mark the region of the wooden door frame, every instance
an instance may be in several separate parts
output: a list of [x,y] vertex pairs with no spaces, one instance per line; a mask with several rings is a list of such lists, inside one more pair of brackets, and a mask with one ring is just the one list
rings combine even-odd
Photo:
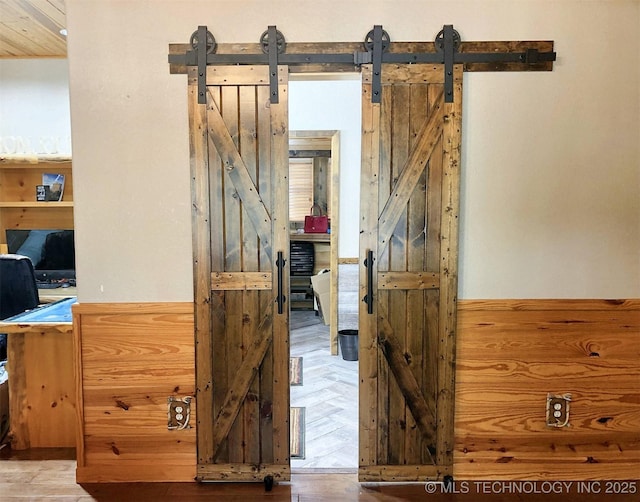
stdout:
[[304,142],[297,143],[298,150],[314,150],[313,140],[319,140],[329,142],[331,151],[330,176],[331,189],[330,210],[331,222],[330,245],[330,326],[330,350],[332,355],[338,355],[338,302],[339,228],[339,200],[340,178],[340,132],[336,130],[297,130],[289,132],[289,140],[291,145],[291,139],[304,140],[309,140],[310,144],[305,147]]

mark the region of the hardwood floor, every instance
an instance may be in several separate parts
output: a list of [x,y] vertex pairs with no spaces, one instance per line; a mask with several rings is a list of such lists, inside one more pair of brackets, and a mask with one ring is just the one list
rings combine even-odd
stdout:
[[[224,502],[240,502],[265,499],[277,502],[300,501],[304,502],[333,501],[347,502],[358,501],[499,502],[505,501],[558,502],[633,502],[638,500],[637,493],[624,495],[580,494],[575,481],[570,489],[547,493],[544,485],[538,481],[535,493],[515,494],[497,493],[509,486],[508,482],[498,485],[478,485],[473,482],[457,481],[454,493],[444,493],[440,485],[424,484],[361,484],[357,482],[357,474],[293,473],[291,482],[276,484],[270,492],[266,492],[262,484],[248,483],[137,483],[75,484],[75,462],[73,449],[47,449],[12,452],[6,448],[0,451],[0,501],[46,501],[75,502],[97,501],[102,502],[146,502],[214,500]],[[476,489],[480,486],[488,488]]]

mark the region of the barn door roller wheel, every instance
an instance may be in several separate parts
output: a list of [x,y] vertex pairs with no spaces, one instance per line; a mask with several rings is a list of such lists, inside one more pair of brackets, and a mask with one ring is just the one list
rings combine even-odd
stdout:
[[[280,54],[284,54],[286,47],[286,43],[284,35],[278,30],[276,30],[276,40],[277,52]],[[264,54],[269,54],[269,29],[261,34],[260,41],[261,49]]]
[[[217,46],[215,39],[212,33],[207,30],[206,33],[206,53],[210,54],[214,53]],[[198,46],[199,42],[199,34],[196,30],[191,36],[190,40],[190,44],[193,49],[197,51]]]
[[[372,52],[374,48],[374,30],[370,30],[367,34],[364,41],[364,47],[367,52]],[[384,30],[382,30],[382,34],[381,38],[382,44],[382,51],[387,52],[389,48],[390,42],[390,37],[388,33]]]
[[[445,48],[445,29],[439,31],[435,38],[435,48],[438,53],[444,52]],[[456,52],[459,48],[461,42],[461,38],[459,33],[454,29],[452,29],[453,39],[453,48]]]

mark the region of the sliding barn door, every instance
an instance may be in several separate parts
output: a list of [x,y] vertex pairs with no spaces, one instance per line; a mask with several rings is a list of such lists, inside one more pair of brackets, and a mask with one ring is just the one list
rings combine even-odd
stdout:
[[440,478],[452,473],[455,334],[457,279],[457,228],[458,224],[462,78],[462,67],[455,66],[453,103],[445,102],[443,88],[444,69],[438,65],[383,65],[381,103],[372,103],[371,70],[367,67],[363,72],[363,160],[361,184],[360,297],[364,299],[360,306],[360,480],[365,481],[407,481]]
[[289,464],[288,305],[278,293],[288,290],[288,140],[287,67],[279,67],[278,104],[270,102],[269,67],[207,67],[206,104],[198,104],[197,68],[191,68],[189,76],[189,99],[193,208],[197,405],[198,480],[261,480],[271,475],[276,481],[290,479]]

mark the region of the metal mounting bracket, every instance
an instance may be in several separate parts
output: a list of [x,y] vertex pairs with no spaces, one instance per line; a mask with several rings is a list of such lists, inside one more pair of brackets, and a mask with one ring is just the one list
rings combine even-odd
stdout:
[[444,33],[444,92],[445,102],[450,103],[454,101],[453,84],[454,47],[454,34],[453,25],[445,25],[443,29]]
[[206,77],[207,55],[207,46],[206,42],[207,38],[207,26],[199,26],[197,32],[198,40],[198,44],[196,49],[197,53],[198,79],[198,104],[206,104]]
[[373,32],[373,41],[372,70],[373,74],[372,79],[372,103],[380,103],[382,95],[382,86],[381,79],[383,50],[382,39],[383,30],[381,25],[375,25]]
[[268,26],[268,51],[269,69],[270,91],[270,101],[275,104],[279,103],[278,80],[278,57],[277,34],[276,25]]

